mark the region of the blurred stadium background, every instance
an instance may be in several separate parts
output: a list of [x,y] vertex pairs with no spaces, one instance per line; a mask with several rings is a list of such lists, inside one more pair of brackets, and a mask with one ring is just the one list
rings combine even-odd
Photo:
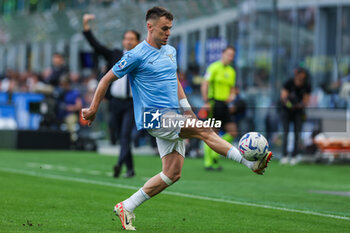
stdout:
[[[279,155],[281,129],[278,113],[276,108],[282,83],[292,76],[294,67],[303,67],[309,70],[311,77],[312,95],[302,136],[304,154],[314,154],[318,152],[312,138],[319,132],[325,132],[329,134],[327,138],[350,138],[345,114],[349,108],[350,38],[350,1],[345,0],[319,1],[314,0],[292,1],[277,0],[255,1],[224,0],[220,1],[206,0],[146,1],[78,0],[69,1],[23,0],[1,0],[0,5],[1,16],[0,21],[0,122],[1,134],[8,139],[1,142],[0,146],[6,148],[41,148],[33,144],[34,135],[39,136],[39,130],[66,131],[67,127],[60,123],[54,112],[59,94],[55,95],[54,91],[42,90],[40,84],[47,82],[53,54],[58,53],[63,55],[73,87],[79,89],[85,106],[87,106],[105,64],[105,60],[97,56],[82,35],[82,13],[94,13],[97,17],[91,28],[99,40],[111,47],[121,47],[122,33],[129,28],[142,32],[142,39],[147,34],[143,23],[145,11],[150,7],[159,4],[172,10],[176,16],[170,42],[178,51],[179,74],[192,106],[199,108],[203,105],[200,95],[199,88],[207,65],[220,57],[221,49],[227,45],[234,45],[237,50],[234,66],[237,73],[237,85],[246,104],[247,108],[244,118],[240,123],[240,132],[255,131],[265,132],[276,154]],[[108,141],[106,109],[105,107],[91,131],[79,134],[95,139],[89,142],[85,149],[98,149],[104,139]],[[25,134],[30,138],[25,145],[15,138]],[[347,148],[341,148],[337,156],[346,157]],[[341,140],[335,147],[347,147],[345,140]],[[66,149],[73,146],[67,141],[61,145]],[[141,136],[137,144],[148,145]],[[200,156],[200,152],[190,152],[192,156]],[[333,159],[334,155],[326,155],[328,159]],[[45,106],[39,105],[38,102],[46,102]],[[77,125],[76,132],[80,131],[81,126]]]
[[[96,179],[91,184],[106,184],[113,187],[110,171],[116,158],[99,155],[118,155],[119,147],[110,144],[108,129],[108,107],[104,102],[92,128],[85,127],[84,122],[77,121],[70,135],[68,127],[56,113],[61,103],[59,87],[48,83],[53,55],[58,53],[63,55],[71,86],[79,90],[84,106],[89,106],[93,92],[104,71],[105,60],[97,56],[82,35],[82,17],[85,12],[97,15],[91,26],[96,37],[111,48],[120,47],[124,31],[132,29],[142,32],[142,40],[147,35],[144,20],[147,8],[158,5],[168,8],[176,16],[169,43],[177,49],[179,77],[191,104],[198,111],[203,105],[200,93],[200,87],[207,65],[220,58],[221,50],[228,45],[232,45],[237,49],[233,66],[237,73],[237,85],[246,107],[244,114],[239,123],[240,135],[248,131],[260,131],[267,137],[276,158],[280,158],[283,131],[278,111],[278,101],[283,83],[292,76],[295,67],[303,67],[309,71],[312,90],[310,103],[306,111],[307,116],[302,132],[299,159],[305,163],[315,162],[334,163],[330,166],[306,164],[286,168],[273,161],[270,168],[272,181],[251,179],[240,167],[224,161],[223,174],[213,176],[203,172],[202,159],[192,159],[183,172],[188,176],[206,183],[180,183],[170,189],[188,195],[199,195],[248,203],[244,208],[249,209],[249,203],[274,206],[265,216],[281,214],[273,212],[273,208],[292,208],[293,215],[287,215],[284,222],[274,222],[278,227],[267,229],[235,228],[234,232],[299,232],[303,231],[326,232],[349,232],[349,181],[350,135],[350,0],[134,0],[0,0],[0,160],[1,184],[10,189],[4,189],[0,200],[8,210],[16,207],[16,200],[10,201],[13,193],[27,192],[26,184],[40,182],[26,175],[60,179],[65,188],[64,180],[87,182]],[[139,186],[156,171],[151,170],[153,158],[140,155],[158,155],[154,145],[148,135],[133,131],[133,151],[136,156],[136,178],[127,181],[122,179],[115,181],[118,188]],[[46,190],[53,196],[61,190],[40,183],[34,193],[28,194],[24,200],[34,201],[36,193],[44,199]],[[195,141],[188,141],[187,158],[203,157],[202,145]],[[71,226],[77,232],[100,231],[97,220],[88,219],[97,225]],[[7,227],[3,232],[17,231],[7,216],[17,216],[15,211],[2,212],[8,215],[0,219]],[[242,219],[251,224],[250,220],[264,224],[272,219],[250,218],[255,212],[243,212]],[[305,219],[317,224],[305,229],[298,211],[304,214],[309,211],[317,213]],[[207,226],[204,218],[201,232],[216,232],[214,226]],[[230,219],[226,213],[218,213],[223,227]],[[21,215],[13,218],[16,223],[23,221],[23,226],[30,225]],[[240,192],[231,187],[221,194],[217,190],[225,190],[233,181],[239,188]],[[245,181],[256,185],[264,183],[265,188],[245,186]],[[322,221],[317,217],[331,215],[331,221]],[[289,150],[293,144],[293,137],[289,137]],[[329,196],[321,193],[339,196],[329,201]],[[179,223],[191,229],[182,218]],[[93,189],[82,186],[79,192]],[[163,233],[171,222],[164,224]],[[124,190],[120,195],[128,196],[128,192]],[[185,232],[181,227],[173,232]],[[65,231],[52,228],[50,232]],[[231,232],[227,227],[220,232]],[[75,150],[85,150],[93,152],[79,152]],[[57,150],[71,150],[66,153]],[[75,218],[72,214],[65,218]],[[226,177],[232,175],[232,180]]]

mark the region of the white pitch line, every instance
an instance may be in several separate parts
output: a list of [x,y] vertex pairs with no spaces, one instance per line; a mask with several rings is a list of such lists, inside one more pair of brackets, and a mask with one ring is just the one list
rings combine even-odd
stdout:
[[53,169],[53,166],[49,164],[43,164],[42,167],[44,169],[48,169],[49,170]]
[[152,177],[141,177],[141,180],[146,181],[147,181]]
[[102,173],[99,171],[94,170],[90,170],[86,172],[89,174],[94,175],[99,175]]
[[27,163],[27,166],[32,167],[40,167],[40,164],[34,163]]
[[62,171],[67,171],[68,169],[66,167],[62,166],[57,166],[57,170]]
[[72,168],[71,170],[74,172],[78,173],[82,173],[83,170],[80,168]]
[[[49,170],[53,169],[54,170],[65,171],[69,170],[69,168],[62,166],[55,166],[50,164],[46,164],[30,163],[25,164],[29,167],[33,167],[37,168],[38,167]],[[81,168],[71,168],[72,171],[78,173],[86,173],[92,175],[101,175],[102,173],[101,171],[93,170],[85,170]],[[110,176],[114,175],[110,172],[109,172],[104,175]]]
[[109,177],[112,177],[113,175],[113,173],[111,172],[106,172],[105,175]]
[[[277,210],[281,211],[297,213],[309,215],[313,215],[323,217],[345,220],[350,220],[350,217],[342,216],[327,214],[306,210],[291,209],[287,208],[258,204],[246,202],[242,202],[222,199],[188,194],[176,192],[169,191],[165,191],[161,193],[170,195],[183,197],[211,201],[225,203],[240,205],[254,207],[269,209]],[[36,172],[19,170],[10,168],[0,168],[1,171],[9,172],[39,177],[46,178],[61,180],[72,181],[90,184],[93,184],[105,186],[115,187],[134,190],[138,190],[139,187],[132,186],[112,183],[100,181],[95,181],[86,179],[71,177],[55,175],[47,174],[41,174]]]

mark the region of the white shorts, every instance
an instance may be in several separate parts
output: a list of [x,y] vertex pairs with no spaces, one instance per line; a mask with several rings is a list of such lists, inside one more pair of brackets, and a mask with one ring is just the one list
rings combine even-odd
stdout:
[[[185,158],[185,143],[182,138],[179,137],[179,134],[182,128],[177,124],[173,124],[181,120],[185,120],[186,118],[185,116],[178,114],[174,112],[168,112],[161,116],[161,127],[157,129],[148,129],[148,131],[152,136],[156,137],[157,145],[159,153],[161,158],[168,154],[172,153],[175,150]],[[167,127],[162,126],[163,119],[166,121]]]

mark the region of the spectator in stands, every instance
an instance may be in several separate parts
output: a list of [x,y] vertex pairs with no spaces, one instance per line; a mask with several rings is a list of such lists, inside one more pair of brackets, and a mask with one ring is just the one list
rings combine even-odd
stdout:
[[80,94],[76,89],[72,89],[71,86],[71,81],[68,75],[65,75],[60,78],[61,96],[59,106],[60,112],[59,110],[59,115],[65,124],[66,124],[67,128],[71,135],[71,139],[74,140],[74,133],[76,132],[76,128],[75,128],[78,123],[79,119],[79,114],[80,110],[83,106],[83,102]]
[[19,79],[20,73],[14,70],[10,69],[9,68],[6,72],[4,77],[1,83],[1,87],[0,91],[11,93],[20,91],[19,90],[19,85],[18,81]]
[[187,79],[190,84],[191,84],[194,91],[195,92],[200,91],[200,89],[201,85],[204,80],[204,77],[200,75],[200,68],[198,64],[197,63],[193,63],[189,65],[188,70]]
[[82,79],[80,75],[78,74],[80,73],[75,72],[71,72],[70,71],[69,76],[71,83],[71,88],[74,89],[78,90],[81,93],[85,93],[87,91],[87,87],[86,86],[82,84]]
[[[111,140],[111,144],[116,144],[117,138],[120,138],[120,144],[121,146],[119,158],[117,163],[114,167],[114,176],[115,178],[119,177],[122,166],[125,163],[127,167],[127,172],[124,177],[132,177],[135,175],[131,150],[131,136],[132,130],[135,126],[132,95],[128,77],[113,82],[108,91],[107,92],[106,96],[109,100],[110,118],[109,124]],[[104,57],[107,63],[107,71],[109,71],[113,66],[123,55],[123,53],[134,48],[140,42],[140,35],[138,32],[131,30],[125,32],[122,40],[123,51],[119,49],[110,49],[99,43],[94,36],[90,28],[89,22],[96,17],[92,14],[84,14],[83,19],[83,33],[90,45],[94,48],[95,52]]]
[[[308,71],[302,68],[297,68],[294,72],[294,77],[290,79],[285,82],[281,91],[280,97],[281,103],[281,116],[284,132],[283,139],[281,164],[285,164],[289,162],[291,165],[295,165],[298,161],[296,157],[298,153],[299,139],[300,133],[305,116],[305,108],[309,102],[311,90],[311,86],[308,81]],[[294,124],[294,146],[291,160],[289,161],[287,150],[287,143],[290,124]]]
[[237,124],[238,126],[239,124],[239,123],[246,115],[246,103],[245,101],[240,94],[240,91],[238,87],[235,87],[235,97],[233,101],[229,103],[228,108],[229,106],[229,111],[231,116],[231,120]]
[[69,71],[66,65],[65,64],[65,60],[63,55],[59,53],[54,53],[52,57],[52,63],[51,67],[47,69],[43,72],[43,76],[45,83],[49,84],[55,87],[57,87],[59,86],[60,78]]
[[35,73],[30,73],[27,78],[26,81],[26,86],[28,87],[28,91],[31,92],[36,92],[38,86],[44,84],[40,81],[40,77],[39,74]]
[[340,85],[339,96],[342,98],[347,101],[350,101],[350,66],[349,64],[348,73],[348,74],[340,80],[339,87]]
[[18,75],[19,73],[18,77],[17,82],[18,91],[23,93],[24,92],[28,92],[29,90],[28,91],[27,79],[30,75],[30,72],[26,71],[27,72],[22,72],[20,73],[19,71]]

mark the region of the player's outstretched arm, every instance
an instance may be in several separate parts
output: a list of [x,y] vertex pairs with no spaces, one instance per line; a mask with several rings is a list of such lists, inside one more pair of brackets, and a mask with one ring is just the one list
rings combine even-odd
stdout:
[[83,17],[83,34],[89,43],[91,47],[93,47],[95,51],[103,56],[108,60],[113,52],[113,51],[100,43],[95,37],[92,32],[91,29],[89,22],[95,19],[95,15],[93,14],[84,14]]
[[93,20],[94,18],[95,20],[95,15],[93,14],[84,14],[83,17],[83,27],[84,31],[89,31],[91,29],[90,26],[89,21]]
[[88,121],[88,126],[90,126],[93,121],[98,110],[100,104],[104,97],[108,87],[109,86],[111,82],[115,81],[117,79],[113,72],[110,70],[104,76],[100,81],[94,95],[93,99],[89,108],[86,108],[82,109],[82,115],[83,119]]

